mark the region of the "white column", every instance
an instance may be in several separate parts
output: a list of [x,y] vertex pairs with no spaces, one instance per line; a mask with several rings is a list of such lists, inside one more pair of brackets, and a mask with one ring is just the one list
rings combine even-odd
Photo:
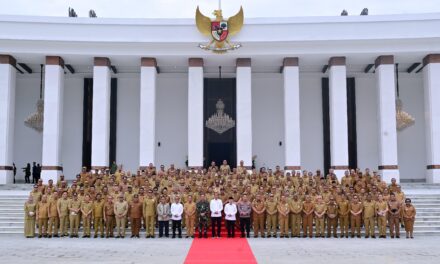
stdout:
[[146,168],[150,163],[155,164],[155,156],[156,144],[155,134],[156,112],[156,90],[157,68],[157,63],[155,58],[141,58],[140,95],[140,141],[139,139],[140,156],[139,165],[141,170]]
[[378,144],[379,158],[379,172],[383,180],[390,183],[392,178],[395,178],[398,183],[400,180],[398,166],[397,133],[396,128],[395,87],[395,75],[394,56],[379,56],[375,62],[376,87],[378,96],[377,107],[378,111],[378,124],[379,140]]
[[252,87],[251,64],[251,58],[239,58],[236,62],[237,69],[236,70],[236,128],[237,160],[237,167],[243,160],[244,165],[248,170],[251,169],[253,152],[252,154]]
[[57,56],[47,56],[45,68],[44,105],[43,141],[42,152],[42,172],[41,177],[44,183],[47,183],[51,178],[55,183],[58,179],[58,175],[62,174],[61,148],[63,119],[63,105],[64,83],[64,62],[62,58]]
[[423,74],[424,80],[424,94],[426,133],[426,144],[427,170],[426,181],[429,183],[440,183],[440,103],[440,54],[430,54],[424,58],[423,62],[424,64]]
[[204,151],[203,147],[204,137],[203,102],[204,98],[203,96],[204,90],[203,59],[199,58],[189,58],[188,83],[188,166],[196,169],[201,169],[203,166]]
[[284,94],[284,137],[285,159],[285,171],[297,171],[301,170],[301,157],[300,134],[300,122],[299,75],[298,58],[285,58],[283,64]]
[[346,72],[346,68],[345,57],[332,57],[329,61],[329,101],[330,123],[331,166],[333,169],[339,180],[344,175],[344,171],[348,169],[348,132],[347,109],[347,95]]
[[15,107],[15,97],[16,75],[16,71],[14,67],[17,61],[12,56],[6,55],[0,55],[0,184],[6,184],[13,183],[13,153],[14,131]]
[[109,167],[109,148],[110,126],[110,91],[111,77],[110,68],[111,64],[109,59],[104,57],[97,57],[94,59],[93,78],[93,100],[92,123],[92,157],[91,161],[93,170],[103,169]]

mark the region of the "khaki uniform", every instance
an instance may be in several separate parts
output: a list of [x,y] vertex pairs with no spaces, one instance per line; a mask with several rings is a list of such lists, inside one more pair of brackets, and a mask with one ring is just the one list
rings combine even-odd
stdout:
[[405,229],[405,231],[410,233],[411,235],[412,236],[414,225],[416,210],[414,206],[412,205],[408,206],[404,205],[402,210],[403,212],[403,218]]
[[131,223],[131,228],[132,236],[139,236],[140,227],[141,227],[142,210],[143,205],[139,201],[137,202],[132,201],[130,204],[129,208],[129,212]]
[[307,235],[311,238],[313,235],[313,229],[312,231],[313,226],[314,204],[311,202],[307,202],[306,200],[303,204],[303,211],[308,212],[312,212],[308,215],[304,213],[303,214],[303,237],[307,237]]
[[93,206],[93,204],[91,201],[87,202],[83,201],[81,204],[81,208],[82,212],[85,212],[82,214],[83,226],[83,232],[85,236],[90,236],[91,222]]
[[116,225],[118,236],[126,237],[125,236],[125,229],[126,220],[128,209],[128,205],[126,201],[120,202],[118,201],[114,203],[114,209],[116,220]]
[[276,200],[272,201],[267,201],[266,204],[266,224],[268,235],[269,236],[271,236],[272,233],[276,238],[277,228],[277,204]]
[[184,204],[184,209],[186,226],[187,230],[187,236],[194,236],[195,220],[196,216],[195,218],[196,204],[193,202],[188,202]]
[[[400,214],[401,206],[400,202],[396,201],[390,201],[388,202],[389,214],[389,220],[390,234],[391,238],[394,238],[394,236],[400,237]],[[395,212],[395,214],[392,213]]]
[[59,213],[60,225],[60,230],[61,236],[66,236],[68,235],[67,228],[68,230],[69,212],[69,199],[64,199],[62,198],[57,201],[57,208]]
[[280,235],[281,237],[288,236],[288,228],[289,214],[290,210],[289,208],[289,204],[287,201],[283,203],[281,200],[278,205],[278,210],[279,214],[278,216],[280,228]]
[[58,200],[51,199],[51,200],[49,203],[49,215],[48,232],[49,236],[58,236],[59,216],[58,214],[57,203]]
[[47,236],[48,221],[49,205],[50,205],[48,201],[44,202],[40,201],[37,205],[38,228],[39,232],[39,236],[43,236],[41,235]]
[[145,197],[143,203],[143,212],[145,220],[146,228],[146,236],[154,236],[154,232],[156,219],[156,212],[157,202],[155,197],[151,198]]
[[106,237],[113,237],[114,235],[115,218],[114,207],[114,203],[112,202],[107,202],[109,201],[105,202],[104,207],[105,223]]
[[332,235],[332,230],[333,232],[333,237],[337,238],[338,215],[338,206],[336,202],[332,203],[330,202],[327,206],[327,237],[331,237]]
[[290,219],[291,233],[292,237],[300,237],[302,214],[303,205],[301,201],[299,200],[297,201],[291,200],[289,204],[290,206]]
[[[355,215],[351,214],[351,236],[354,237],[355,230],[357,236],[360,237],[361,223],[361,214]],[[350,205],[350,211],[357,213],[361,211],[362,211],[363,206],[361,202],[351,202]]]
[[[324,201],[322,201],[314,204],[315,219],[316,237],[324,237],[325,231],[324,220],[325,222],[325,213],[327,209],[327,207]],[[324,214],[320,217],[316,214]]]
[[81,205],[81,201],[77,200],[70,200],[68,206],[70,214],[69,218],[70,226],[70,233],[71,237],[74,236],[78,236],[78,232],[80,221],[80,217],[79,212]]
[[387,214],[381,215],[378,213],[386,210],[388,206],[386,201],[379,202],[379,201],[375,203],[375,210],[377,213],[377,223],[380,237],[384,237],[386,236]]
[[94,233],[95,238],[98,234],[99,231],[102,238],[104,235],[104,206],[105,202],[102,200],[100,201],[95,201],[93,204],[93,211]]
[[35,203],[30,203],[26,202],[24,206],[25,216],[24,233],[25,237],[26,237],[30,238],[35,236],[35,224],[37,204],[34,202]]
[[374,201],[369,202],[365,201],[363,204],[363,213],[364,219],[365,233],[365,237],[369,237],[370,236],[375,237],[375,211],[376,205]]
[[347,200],[343,200],[339,202],[338,203],[338,216],[341,233],[341,237],[348,237],[349,219],[350,212],[349,211],[349,203]]
[[[254,236],[257,237],[260,233],[262,237],[265,237],[264,226],[264,218],[265,214],[264,212],[259,214],[254,210],[253,211],[253,224]],[[265,208],[265,204],[263,200],[254,200],[252,204],[252,207],[259,211],[264,210]]]

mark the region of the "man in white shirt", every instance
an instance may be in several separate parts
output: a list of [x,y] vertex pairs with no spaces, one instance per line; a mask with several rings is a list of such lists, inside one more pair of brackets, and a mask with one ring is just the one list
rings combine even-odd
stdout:
[[221,213],[223,209],[223,202],[218,197],[218,193],[216,192],[214,193],[214,197],[215,198],[210,201],[211,221],[212,227],[212,238],[216,237],[220,238],[221,218],[222,214]]
[[237,211],[237,207],[235,203],[234,202],[233,197],[229,197],[229,202],[224,206],[224,210],[226,222],[227,230],[228,234],[228,238],[234,238],[235,236],[235,224]]
[[176,228],[178,231],[178,237],[181,238],[182,238],[182,233],[181,222],[183,211],[183,206],[181,202],[180,204],[180,197],[178,196],[176,196],[173,203],[171,205],[171,210],[172,227],[172,231],[173,233],[172,238],[175,238],[176,236]]

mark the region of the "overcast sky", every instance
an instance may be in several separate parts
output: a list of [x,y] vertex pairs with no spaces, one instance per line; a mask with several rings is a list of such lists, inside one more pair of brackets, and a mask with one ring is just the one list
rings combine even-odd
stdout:
[[[208,14],[218,6],[218,0],[0,0],[0,14],[17,15],[60,16],[67,16],[69,6],[74,8],[79,17],[87,17],[89,9],[94,9],[98,17],[137,18],[192,18],[197,4],[201,7],[203,13]],[[363,8],[367,6],[370,15],[379,14],[431,13],[440,11],[440,0],[222,0],[223,16],[228,17],[236,13],[240,5],[244,7],[245,17],[281,17],[304,16],[326,16],[339,15],[342,10],[346,9],[350,15],[359,15]]]

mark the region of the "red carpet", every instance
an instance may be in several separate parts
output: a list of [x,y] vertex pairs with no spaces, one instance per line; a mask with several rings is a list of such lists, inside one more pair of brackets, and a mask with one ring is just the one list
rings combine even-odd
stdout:
[[257,263],[257,262],[247,241],[245,238],[234,239],[222,238],[218,239],[214,238],[209,238],[207,239],[194,239],[185,261],[186,264],[228,263]]

